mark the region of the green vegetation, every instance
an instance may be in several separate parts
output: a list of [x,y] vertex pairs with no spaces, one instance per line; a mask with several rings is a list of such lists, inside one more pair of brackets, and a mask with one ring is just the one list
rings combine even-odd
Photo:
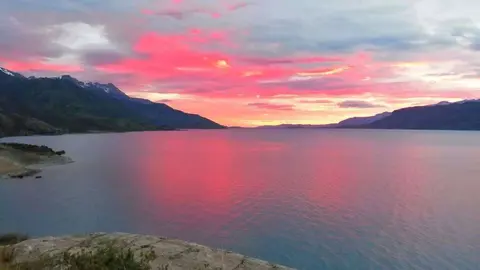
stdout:
[[10,114],[4,112],[2,113],[0,108],[0,137],[7,136],[14,136],[19,135],[21,136],[34,134],[45,135],[50,135],[59,134],[63,133],[63,131],[35,118],[22,116],[14,113]]
[[65,151],[64,150],[56,151],[44,145],[39,146],[37,145],[26,144],[20,143],[0,143],[0,149],[3,148],[9,148],[17,150],[20,150],[27,153],[31,153],[50,156],[57,155],[64,155]]
[[0,246],[12,245],[26,240],[29,238],[28,235],[21,234],[15,233],[8,233],[6,234],[0,235]]
[[13,269],[8,267],[8,265],[12,263],[14,258],[14,250],[8,245],[13,245],[26,240],[28,239],[28,236],[23,234],[12,233],[8,233],[6,234],[0,235],[0,270],[8,270]]
[[26,144],[20,143],[0,143],[0,147],[6,147],[31,153],[47,155],[59,155],[64,154],[64,151],[59,151],[57,152],[50,148],[44,145],[39,146],[37,145]]
[[3,115],[0,128],[6,136],[13,135],[45,134],[69,132],[87,132],[92,130],[103,131],[121,131],[154,130],[155,126],[151,125],[125,108],[117,99],[78,87],[74,82],[66,80],[44,78],[32,79],[9,77],[0,81],[1,94],[0,99],[0,111]]
[[118,247],[117,242],[107,242],[97,246],[94,250],[72,250],[51,256],[44,256],[36,260],[22,263],[14,263],[15,253],[12,247],[5,247],[0,252],[0,270],[42,270],[53,269],[76,270],[116,270],[120,269],[137,270],[146,270],[150,269],[149,263],[157,258],[153,250],[142,252],[137,255],[131,249]]
[[11,267],[14,259],[14,249],[8,246],[0,246],[0,270],[11,270],[16,269]]
[[91,84],[87,85],[69,76],[63,76],[59,78],[26,78],[20,75],[11,76],[0,73],[0,137],[37,134],[50,134],[99,132],[117,132],[155,130],[170,130],[180,128],[222,128],[222,126],[210,120],[197,115],[189,114],[174,109],[164,104],[129,97],[113,85],[100,85]]

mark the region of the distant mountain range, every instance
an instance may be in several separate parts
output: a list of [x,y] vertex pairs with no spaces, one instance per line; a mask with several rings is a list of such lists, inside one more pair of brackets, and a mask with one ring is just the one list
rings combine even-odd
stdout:
[[391,115],[392,114],[388,112],[384,112],[373,116],[365,117],[355,117],[346,119],[337,123],[327,124],[311,125],[313,124],[286,124],[276,125],[260,126],[256,128],[339,128],[356,127],[365,125],[370,124],[378,120],[382,119]]
[[444,102],[434,105],[413,107],[396,110],[389,116],[361,127],[367,128],[384,129],[417,129],[440,130],[480,130],[480,100],[466,100],[453,103]]
[[375,122],[383,119],[388,117],[393,113],[387,112],[382,112],[384,113],[377,114],[373,116],[365,117],[357,117],[349,118],[340,122],[334,125],[337,127],[351,127],[368,125]]
[[448,102],[446,101],[430,105],[404,108],[391,112],[386,112],[368,117],[359,117],[349,118],[337,123],[322,125],[303,125],[287,124],[275,126],[263,126],[258,128],[355,128],[378,129],[412,129],[435,130],[480,130],[480,100],[465,100],[457,102]]
[[119,132],[124,131],[163,130],[180,129],[208,129],[223,128],[223,126],[199,115],[185,113],[161,103],[155,103],[145,99],[131,98],[111,83],[105,84],[93,82],[82,82],[68,75],[52,78],[26,77],[19,73],[0,67],[0,136],[8,136],[32,134],[50,134],[70,132],[109,131]]

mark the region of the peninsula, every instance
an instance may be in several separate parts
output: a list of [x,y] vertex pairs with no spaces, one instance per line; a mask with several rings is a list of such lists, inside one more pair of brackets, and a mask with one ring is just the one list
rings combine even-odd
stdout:
[[46,146],[40,146],[27,144],[13,143],[0,143],[0,179],[5,178],[20,178],[34,176],[41,172],[41,169],[47,166],[66,164],[72,162],[70,158],[65,156],[65,151],[56,151]]

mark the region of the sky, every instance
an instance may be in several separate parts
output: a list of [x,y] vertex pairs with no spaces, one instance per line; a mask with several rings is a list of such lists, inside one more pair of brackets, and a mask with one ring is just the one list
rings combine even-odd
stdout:
[[167,104],[183,111],[200,114],[222,124],[232,126],[250,126],[292,123],[303,124],[319,124],[332,123],[352,116],[367,116],[404,107],[475,98],[480,98],[480,16],[480,0],[339,0],[331,1],[309,0],[51,0],[2,0],[0,4],[0,66],[28,75],[45,76],[71,75],[81,80],[113,83],[129,95]]

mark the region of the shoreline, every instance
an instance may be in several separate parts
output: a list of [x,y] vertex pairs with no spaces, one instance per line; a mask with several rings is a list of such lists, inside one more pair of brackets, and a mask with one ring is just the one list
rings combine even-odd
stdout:
[[73,160],[65,155],[65,151],[55,151],[52,149],[45,146],[41,146],[18,143],[0,143],[0,179],[6,179],[32,177],[41,178],[37,176],[44,168],[51,166],[67,164],[73,162]]
[[152,132],[176,132],[180,131],[203,130],[225,130],[229,128],[217,128],[215,129],[171,129],[151,130],[147,130],[119,131],[98,131],[76,132],[53,133],[50,134],[42,133],[37,133],[21,135],[19,134],[16,135],[0,136],[0,140],[4,139],[13,138],[17,138],[37,136],[41,137],[43,136],[48,137],[46,136],[51,136],[74,135],[79,135],[102,134],[120,134],[129,133]]

